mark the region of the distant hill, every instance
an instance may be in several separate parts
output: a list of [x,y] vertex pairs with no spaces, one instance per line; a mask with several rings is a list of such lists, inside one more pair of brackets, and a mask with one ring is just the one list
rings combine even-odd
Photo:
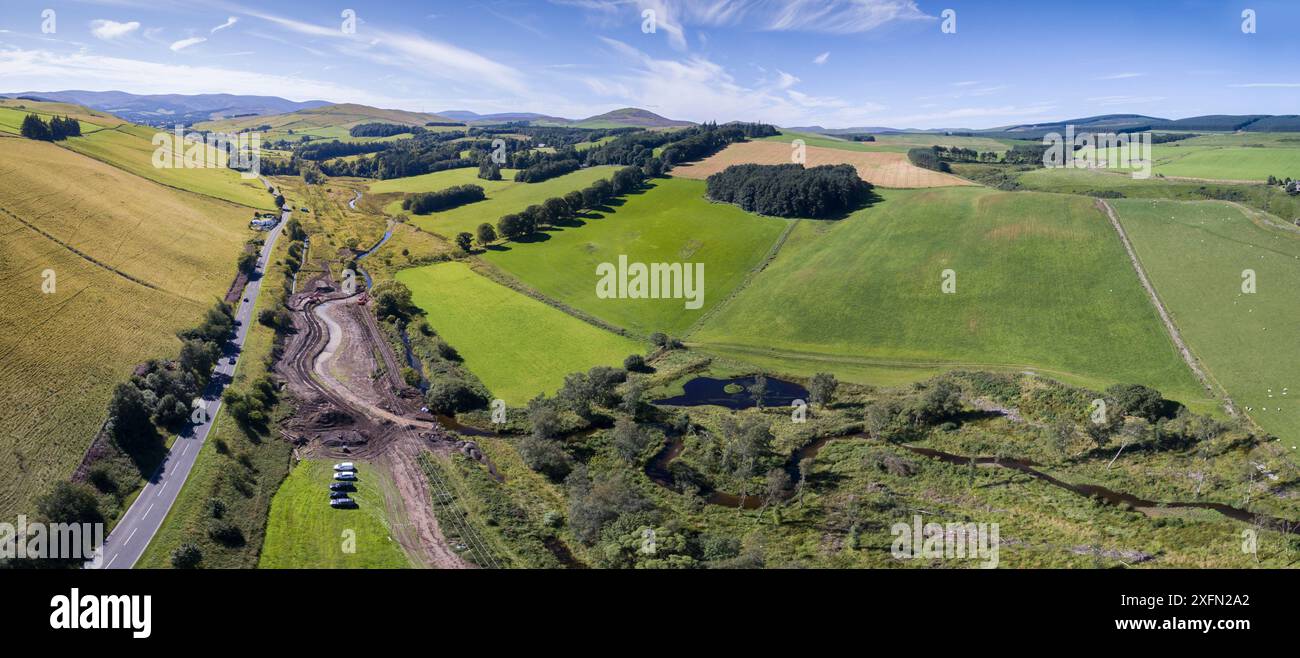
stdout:
[[278,114],[328,105],[328,101],[316,100],[297,102],[278,97],[224,94],[185,95],[181,94],[141,95],[118,91],[99,91],[67,90],[43,92],[35,91],[7,93],[6,96],[38,99],[46,101],[70,103],[108,112],[128,121],[145,124],[164,124],[187,123],[246,115]]
[[498,123],[523,121],[528,122],[543,121],[567,122],[571,120],[559,117],[555,117],[537,113],[525,112],[482,114],[464,110],[450,110],[437,113],[447,118],[468,123]]
[[442,115],[393,109],[384,109],[351,103],[327,105],[278,115],[248,117],[195,124],[196,129],[233,132],[248,131],[258,129],[272,139],[292,135],[303,135],[318,139],[347,138],[351,127],[365,123],[390,123],[414,126],[424,126],[430,123],[441,124],[460,123],[456,120]]
[[590,127],[594,128],[611,127],[636,127],[647,128],[686,127],[694,125],[693,122],[673,120],[640,108],[622,108],[594,116],[572,123],[576,127]]
[[791,127],[785,130],[797,132],[809,132],[830,135],[861,133],[938,133],[961,134],[1018,139],[1037,140],[1050,133],[1064,133],[1068,125],[1074,125],[1076,132],[1129,132],[1149,130],[1277,132],[1300,131],[1300,115],[1208,115],[1176,119],[1169,119],[1136,114],[1110,114],[1037,123],[1017,124],[985,129],[952,128],[923,130],[880,127],[826,128],[819,126]]

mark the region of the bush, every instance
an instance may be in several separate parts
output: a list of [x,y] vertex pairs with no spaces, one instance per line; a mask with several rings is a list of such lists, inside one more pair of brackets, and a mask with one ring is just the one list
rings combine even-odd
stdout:
[[200,549],[192,543],[185,543],[180,546],[171,553],[171,563],[174,568],[181,569],[191,569],[197,567],[201,561],[202,557],[202,553]]
[[430,387],[425,397],[426,403],[433,413],[449,415],[482,407],[486,405],[488,399],[482,393],[465,381],[456,377],[449,376],[437,378],[430,383]]
[[644,371],[646,367],[644,357],[639,354],[632,354],[624,358],[623,365],[626,370],[632,372],[637,372]]
[[543,474],[555,481],[561,480],[569,474],[571,467],[569,457],[558,443],[552,440],[530,435],[520,440],[517,445],[518,452],[526,465],[533,470]]
[[234,547],[241,546],[245,543],[245,539],[241,529],[232,523],[221,519],[213,519],[208,526],[208,536],[213,540],[228,547]]

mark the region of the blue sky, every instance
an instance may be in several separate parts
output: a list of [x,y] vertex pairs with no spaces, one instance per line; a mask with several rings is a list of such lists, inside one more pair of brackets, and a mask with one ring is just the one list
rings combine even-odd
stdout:
[[[1175,118],[1203,114],[1300,113],[1300,1],[1158,2],[1095,0],[1087,3],[941,0],[585,0],[339,1],[183,2],[168,0],[103,0],[92,2],[41,1],[0,13],[0,91],[117,90],[139,93],[241,93],[358,103],[415,110],[529,111],[578,118],[625,106],[642,107],[676,119],[761,120],[787,126],[985,127],[1107,113],[1141,113]],[[1242,33],[1243,9],[1255,10],[1256,33]],[[943,33],[944,10],[956,11],[956,33]],[[655,31],[642,30],[646,10],[654,11]],[[348,8],[356,14],[354,33],[343,29]],[[45,8],[54,10],[53,33],[41,15]]]

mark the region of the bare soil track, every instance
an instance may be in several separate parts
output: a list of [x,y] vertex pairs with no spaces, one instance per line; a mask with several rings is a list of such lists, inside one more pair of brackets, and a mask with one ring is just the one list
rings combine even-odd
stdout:
[[[326,459],[353,459],[370,461],[389,475],[394,486],[385,503],[403,523],[393,523],[394,538],[419,565],[440,568],[468,568],[473,566],[452,549],[442,533],[433,511],[429,482],[419,465],[418,456],[426,450],[447,454],[458,449],[459,439],[444,429],[435,417],[420,412],[419,394],[403,384],[396,359],[366,307],[358,304],[356,296],[337,292],[327,277],[307,282],[289,301],[295,329],[276,368],[297,400],[294,417],[286,424],[286,436],[298,446],[298,454]],[[371,376],[382,368],[385,376]]]

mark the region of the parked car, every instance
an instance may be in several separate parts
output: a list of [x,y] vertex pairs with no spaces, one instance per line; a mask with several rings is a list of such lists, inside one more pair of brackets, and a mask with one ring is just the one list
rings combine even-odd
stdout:
[[351,491],[355,489],[355,487],[352,483],[348,482],[334,482],[330,484],[330,491]]
[[334,477],[335,480],[340,481],[355,481],[357,478],[356,473],[352,471],[344,471],[342,472],[337,472]]
[[345,508],[356,507],[356,502],[349,498],[339,498],[330,500],[330,506],[337,508]]
[[356,469],[352,462],[342,462],[334,465],[334,471],[355,471]]
[[341,491],[330,491],[330,500],[344,499],[349,498],[349,492]]

